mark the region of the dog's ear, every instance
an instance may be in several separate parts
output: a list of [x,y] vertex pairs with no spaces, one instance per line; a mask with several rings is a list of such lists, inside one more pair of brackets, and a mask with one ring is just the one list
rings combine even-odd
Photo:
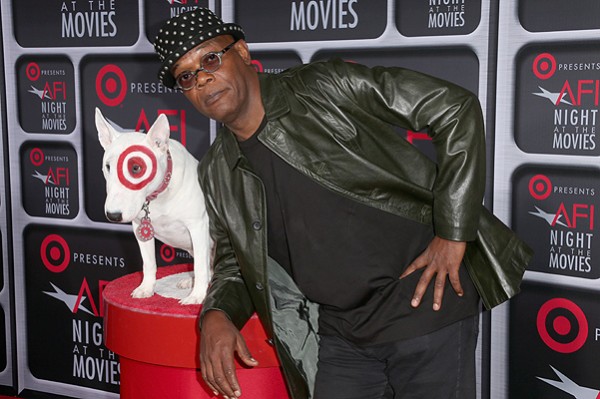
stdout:
[[165,152],[168,148],[168,143],[170,135],[170,126],[167,118],[165,114],[160,114],[157,119],[150,128],[147,134],[147,139],[151,148],[155,148]]
[[98,136],[100,143],[105,150],[119,135],[118,133],[106,120],[99,109],[100,108],[95,108],[95,119],[96,127],[98,132]]

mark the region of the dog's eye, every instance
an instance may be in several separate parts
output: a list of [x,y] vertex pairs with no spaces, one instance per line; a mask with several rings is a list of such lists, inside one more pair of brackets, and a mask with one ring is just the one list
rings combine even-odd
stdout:
[[110,172],[110,165],[108,162],[106,165],[105,163],[105,168],[107,172]]
[[142,177],[146,172],[147,167],[146,162],[142,157],[134,156],[128,160],[127,165],[127,169],[122,170],[130,177],[136,179]]
[[131,172],[133,175],[137,175],[137,174],[141,173],[142,169],[142,167],[138,164],[133,164],[131,168]]

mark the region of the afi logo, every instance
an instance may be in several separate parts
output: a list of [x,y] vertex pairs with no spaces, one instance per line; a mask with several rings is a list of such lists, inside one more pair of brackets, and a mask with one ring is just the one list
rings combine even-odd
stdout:
[[567,80],[564,82],[560,92],[555,102],[555,106],[558,106],[562,102],[576,106],[581,106],[583,101],[584,97],[591,98],[594,106],[599,106],[600,80],[580,79],[573,84],[572,84]]
[[65,81],[57,81],[53,82],[46,82],[42,90],[32,85],[30,86],[31,88],[28,92],[37,96],[42,100],[62,101],[67,99],[67,87]]
[[84,276],[77,294],[68,294],[52,283],[50,283],[55,291],[44,291],[44,293],[64,303],[74,315],[81,311],[99,317],[104,317],[103,296],[103,292],[105,287],[110,281],[100,280],[98,282],[98,296],[95,298],[85,277]]
[[[66,81],[56,81],[54,82],[46,82],[46,83],[42,92],[41,98],[47,98],[51,100],[67,100],[66,87]],[[61,98],[58,97],[61,96]]]
[[540,218],[546,221],[550,226],[555,227],[558,225],[572,229],[577,229],[578,223],[581,219],[587,220],[587,226],[590,230],[594,230],[595,206],[592,204],[584,204],[578,203],[572,204],[570,208],[561,202],[558,209],[555,213],[547,212],[536,206],[534,206],[537,211],[529,211],[529,214]]
[[62,186],[60,185],[68,186],[70,185],[69,168],[67,167],[58,167],[56,168],[49,168],[48,173],[46,179],[46,184],[51,183],[55,185]]
[[46,185],[63,186],[67,187],[70,186],[70,182],[69,167],[57,167],[55,168],[50,168],[46,174],[43,174],[36,170],[32,177],[40,180]]
[[[102,317],[104,310],[102,304],[103,298],[102,294],[105,287],[110,281],[98,280],[98,297],[95,299],[85,276],[81,283],[77,294],[70,294],[66,293],[54,284],[50,283],[54,289],[53,291],[44,291],[44,293],[65,303],[73,314],[83,311],[98,317]],[[70,264],[71,251],[67,242],[62,236],[55,234],[50,234],[43,239],[40,248],[40,255],[43,266],[53,273],[59,274],[65,271]]]
[[[179,132],[180,141],[182,145],[186,146],[186,111],[183,109],[179,110],[175,109],[157,109],[157,115],[164,114],[168,116],[174,117],[179,119],[179,125],[172,122],[172,118],[170,118],[170,128],[171,132]],[[150,128],[151,124],[144,108],[142,108],[135,127],[135,131],[145,131],[147,132]]]
[[576,229],[577,225],[578,219],[587,219],[589,226],[589,230],[594,230],[594,218],[595,208],[593,204],[582,204],[576,203],[572,205],[571,209],[568,209],[562,201],[559,207],[551,224],[554,227],[559,219],[561,219],[564,215],[564,223],[570,228]]
[[559,377],[560,381],[543,378],[538,376],[537,378],[569,394],[576,399],[595,399],[600,398],[600,390],[595,389],[582,386],[579,385],[573,381],[556,369],[554,367],[550,366],[557,376]]

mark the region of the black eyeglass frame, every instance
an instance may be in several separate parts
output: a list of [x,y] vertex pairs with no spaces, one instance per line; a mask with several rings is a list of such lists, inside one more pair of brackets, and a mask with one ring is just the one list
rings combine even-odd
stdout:
[[[209,52],[203,55],[200,60],[200,67],[194,71],[185,71],[178,75],[175,80],[178,88],[184,91],[190,90],[196,85],[198,73],[202,71],[208,73],[214,73],[221,67],[222,63],[222,58],[225,53],[229,50],[237,43],[238,39],[236,39],[230,44],[218,52]],[[218,63],[215,68],[208,69],[203,66],[205,64],[204,60],[215,55],[218,59]],[[193,84],[186,88],[185,88],[180,84],[179,79],[185,74],[191,74],[190,81],[193,77]]]

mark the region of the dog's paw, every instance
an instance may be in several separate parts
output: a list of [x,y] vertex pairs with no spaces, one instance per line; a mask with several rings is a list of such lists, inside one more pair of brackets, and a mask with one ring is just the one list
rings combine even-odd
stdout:
[[204,299],[204,295],[199,295],[191,294],[186,297],[180,300],[179,303],[183,305],[195,305],[202,304],[202,303]]
[[131,296],[134,298],[147,298],[153,296],[154,292],[153,288],[151,287],[147,287],[143,285],[141,285],[132,291]]
[[179,280],[176,284],[177,288],[180,289],[187,289],[192,288],[194,281],[192,277],[187,277],[189,278],[183,278]]

